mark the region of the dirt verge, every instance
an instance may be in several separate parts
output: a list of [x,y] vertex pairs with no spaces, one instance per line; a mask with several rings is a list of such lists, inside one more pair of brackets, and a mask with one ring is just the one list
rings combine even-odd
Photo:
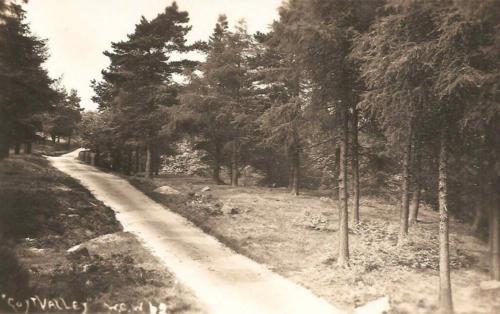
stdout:
[[123,312],[150,313],[150,307],[166,308],[169,313],[199,313],[203,312],[192,293],[177,283],[176,279],[144,248],[134,236],[124,233],[112,210],[97,200],[78,182],[53,168],[40,156],[21,155],[10,157],[0,163],[0,252],[0,312],[69,312],[80,313]]

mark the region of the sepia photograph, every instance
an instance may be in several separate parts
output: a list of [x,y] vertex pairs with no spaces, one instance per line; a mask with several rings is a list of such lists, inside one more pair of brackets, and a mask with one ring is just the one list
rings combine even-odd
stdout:
[[500,314],[500,0],[0,0],[0,313],[97,314]]

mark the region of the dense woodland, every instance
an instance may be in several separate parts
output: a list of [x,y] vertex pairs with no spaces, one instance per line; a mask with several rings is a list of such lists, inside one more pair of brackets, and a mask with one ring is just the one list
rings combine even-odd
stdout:
[[[4,159],[13,146],[18,153],[20,144],[28,145],[41,134],[50,135],[54,141],[60,137],[70,138],[77,130],[84,146],[95,152],[95,164],[128,174],[142,173],[149,179],[161,168],[161,156],[175,153],[174,143],[187,138],[195,149],[205,151],[215,183],[237,186],[242,168],[249,165],[266,175],[265,185],[288,186],[291,195],[298,195],[302,189],[330,189],[338,204],[340,237],[338,267],[349,267],[349,228],[364,219],[359,214],[360,197],[365,193],[380,193],[392,183],[396,185],[400,207],[400,228],[398,244],[404,246],[406,237],[418,220],[419,205],[425,202],[440,212],[440,309],[445,314],[453,311],[450,277],[448,244],[449,214],[468,221],[479,237],[488,234],[491,252],[491,278],[500,281],[500,0],[435,0],[417,1],[395,0],[356,1],[352,0],[290,0],[281,6],[279,16],[267,33],[249,34],[244,21],[230,26],[225,15],[220,16],[208,41],[189,43],[185,39],[190,29],[188,12],[181,11],[175,2],[152,20],[142,19],[126,40],[113,43],[110,50],[104,52],[111,63],[92,84],[99,111],[80,113],[78,93],[67,91],[48,76],[41,66],[47,57],[45,43],[31,34],[20,7],[1,3],[0,48],[0,155]],[[187,59],[189,51],[205,56],[203,63]],[[227,170],[229,180],[223,181],[221,169]]]

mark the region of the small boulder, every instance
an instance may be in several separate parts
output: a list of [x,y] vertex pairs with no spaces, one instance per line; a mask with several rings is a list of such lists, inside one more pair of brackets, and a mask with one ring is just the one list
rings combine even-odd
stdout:
[[210,190],[212,189],[208,186],[206,186],[202,188],[201,191],[202,192],[212,191]]
[[488,280],[490,281],[482,281],[480,284],[480,288],[483,290],[493,290],[500,289],[500,281],[492,280]]
[[368,303],[360,307],[357,307],[354,311],[355,314],[378,314],[389,313],[391,309],[389,298],[389,297],[386,296],[375,300]]
[[234,215],[239,214],[242,212],[240,208],[237,207],[230,204],[224,204],[221,209],[224,214],[229,214]]
[[179,191],[169,186],[165,185],[166,186],[162,186],[154,190],[154,192],[162,194],[171,195],[177,195],[181,194]]
[[79,244],[79,245],[74,246],[67,250],[66,252],[68,257],[89,257],[90,255],[88,250],[86,247]]
[[328,202],[332,202],[332,199],[328,197],[320,197],[320,201],[330,203]]

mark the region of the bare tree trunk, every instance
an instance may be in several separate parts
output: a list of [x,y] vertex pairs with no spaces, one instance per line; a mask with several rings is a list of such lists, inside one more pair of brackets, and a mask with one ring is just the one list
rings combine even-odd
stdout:
[[409,203],[409,192],[411,176],[410,173],[411,151],[412,143],[412,127],[410,126],[408,131],[408,135],[407,144],[405,148],[403,160],[403,173],[402,192],[402,196],[400,214],[400,228],[398,236],[398,244],[402,244],[406,238],[408,234]]
[[55,135],[51,135],[52,142],[55,144],[56,142],[56,136]]
[[439,293],[439,311],[444,314],[453,313],[453,307],[451,286],[450,273],[449,246],[449,218],[447,198],[447,163],[448,155],[446,130],[443,130],[441,136],[441,143],[439,159],[439,189],[438,193],[439,203],[439,214],[440,218],[439,229],[440,250],[439,269],[440,286]]
[[31,154],[32,152],[32,144],[31,142],[27,142],[26,144],[25,142],[25,154]]
[[68,136],[67,145],[68,148],[70,148],[71,144],[71,136]]
[[418,222],[418,213],[420,204],[421,188],[420,183],[421,161],[421,157],[418,146],[414,145],[412,155],[413,153],[413,163],[412,188],[410,206],[409,225],[412,225]]
[[335,145],[335,165],[334,176],[333,181],[336,182],[333,193],[337,200],[340,200],[340,192],[338,184],[339,180],[340,172],[340,158],[341,154],[340,150],[340,146],[337,142]]
[[130,149],[128,149],[126,150],[127,162],[124,173],[127,175],[130,175],[132,170],[132,150]]
[[323,167],[322,173],[319,185],[319,189],[321,190],[325,190],[328,188],[329,182],[327,182],[331,179],[329,174],[328,172],[329,168],[327,164],[327,162],[325,162],[325,164]]
[[291,190],[291,194],[296,196],[299,195],[299,191],[300,173],[300,154],[298,149],[295,149],[293,153],[292,164],[292,175],[293,173],[292,179]]
[[274,178],[273,165],[274,167],[273,159],[271,156],[271,154],[269,154],[266,159],[265,169],[266,177],[266,182],[269,187],[273,186],[274,182],[273,183]]
[[100,166],[100,150],[98,146],[97,146],[95,150],[95,152],[94,165],[98,167]]
[[481,202],[479,200],[475,202],[474,210],[475,208],[475,213],[472,224],[471,225],[471,231],[472,233],[476,233],[479,229],[479,227],[481,223],[483,215],[483,211]]
[[213,179],[216,184],[222,184],[223,182],[220,177],[220,162],[221,148],[219,144],[217,143],[216,143],[214,148],[213,165]]
[[293,159],[291,151],[289,151],[288,155],[288,171],[289,169],[288,176],[288,188],[291,192],[293,186],[294,176],[294,170]]
[[1,160],[8,157],[9,155],[10,146],[10,142],[7,136],[0,134],[0,160]]
[[[497,199],[496,202],[490,202],[490,225],[489,229],[490,237],[491,264],[491,280],[500,280],[500,207]],[[491,197],[495,200],[494,196]]]
[[136,147],[135,154],[135,173],[139,173],[141,171],[140,166],[140,148],[138,147]]
[[60,143],[60,138],[61,137],[57,136],[57,143]]
[[152,151],[151,144],[147,144],[146,153],[146,161],[145,172],[145,176],[147,179],[151,179],[153,177],[152,160]]
[[152,151],[152,170],[154,175],[158,176],[161,164],[160,159],[160,154],[159,149],[155,148],[153,148]]
[[356,225],[359,224],[359,208],[360,192],[359,175],[359,171],[358,138],[358,114],[357,109],[354,109],[352,116],[352,152],[351,154],[352,158],[351,162],[352,166],[352,219],[352,225]]
[[239,171],[238,166],[239,153],[238,151],[239,149],[237,140],[234,140],[232,144],[231,163],[231,186],[236,187],[234,186],[238,186]]
[[339,216],[339,256],[337,261],[339,266],[348,266],[349,262],[348,228],[348,204],[347,181],[347,162],[348,156],[347,152],[348,146],[348,116],[347,109],[344,108],[342,126],[342,136],[340,144],[339,181],[339,200],[338,204]]
[[21,147],[20,143],[16,142],[14,145],[14,154],[20,154]]

